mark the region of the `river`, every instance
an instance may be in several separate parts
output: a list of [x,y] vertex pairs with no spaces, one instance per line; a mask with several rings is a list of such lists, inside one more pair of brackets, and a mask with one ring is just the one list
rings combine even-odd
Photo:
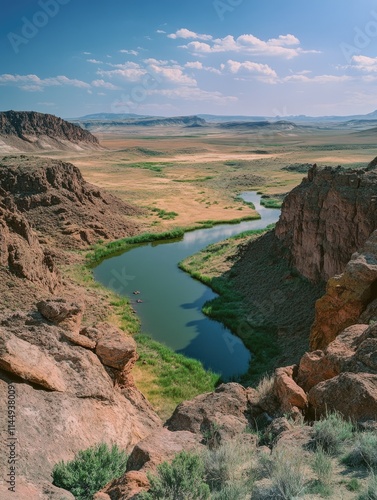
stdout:
[[[221,224],[208,229],[201,229],[185,233],[183,237],[177,240],[168,240],[136,245],[122,254],[104,260],[93,271],[94,277],[98,282],[124,296],[129,297],[141,320],[142,331],[158,341],[165,344],[178,353],[200,360],[206,368],[221,374],[225,381],[247,372],[250,359],[250,353],[239,338],[234,335],[220,323],[205,316],[201,310],[204,303],[216,297],[215,293],[209,288],[178,268],[178,263],[187,257],[196,253],[208,245],[250,229],[261,229],[278,220],[281,210],[266,208],[260,205],[260,196],[250,191],[240,195],[245,201],[252,202],[262,219],[232,224]],[[139,295],[132,294],[135,290],[140,291]],[[137,304],[138,299],[143,301]]]

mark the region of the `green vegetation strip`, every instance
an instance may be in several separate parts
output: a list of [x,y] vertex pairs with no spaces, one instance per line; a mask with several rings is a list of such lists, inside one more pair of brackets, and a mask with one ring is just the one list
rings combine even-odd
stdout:
[[139,235],[116,240],[106,244],[99,244],[95,245],[91,252],[86,255],[86,261],[88,265],[93,266],[99,263],[106,258],[123,252],[129,249],[133,245],[147,243],[159,240],[177,239],[183,237],[185,230],[180,228],[179,228],[159,233],[143,233]]

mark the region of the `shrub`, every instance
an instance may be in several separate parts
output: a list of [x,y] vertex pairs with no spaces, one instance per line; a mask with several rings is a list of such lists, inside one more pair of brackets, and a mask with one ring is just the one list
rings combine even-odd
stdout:
[[333,466],[331,459],[328,454],[325,453],[323,449],[319,447],[316,452],[314,458],[312,465],[313,471],[317,474],[318,480],[316,487],[317,492],[324,496],[330,496],[332,493]]
[[352,437],[353,427],[351,422],[343,419],[343,417],[338,412],[328,413],[327,416],[314,424],[313,428],[314,432],[313,436],[317,447],[321,447],[324,451],[332,455],[338,454],[343,443]]
[[353,447],[350,452],[345,458],[344,461],[347,465],[354,466],[365,465],[372,469],[377,469],[377,434],[370,432],[365,432],[358,435]]
[[96,446],[78,452],[73,460],[66,462],[62,461],[55,465],[52,473],[54,485],[65,489],[69,491],[79,500],[91,500],[94,494],[113,479],[121,476],[125,472],[128,457],[124,451],[121,451],[115,444],[110,448],[103,443]]
[[304,466],[305,466],[305,459],[302,450],[298,448],[293,448],[289,449],[284,449],[274,454],[273,459],[271,472],[272,486],[272,490],[271,492],[272,498],[288,500],[303,494],[305,488],[306,478]]
[[256,385],[256,390],[259,396],[259,399],[262,400],[270,395],[271,395],[272,391],[274,385],[275,377],[274,375],[265,375],[259,382],[257,386]]
[[359,498],[361,500],[377,500],[377,477],[373,472],[369,477],[366,490]]
[[212,493],[211,500],[239,500],[243,499],[250,498],[250,491],[246,484],[231,484],[226,486],[220,491]]
[[150,485],[149,491],[140,495],[141,500],[207,500],[210,496],[209,486],[205,483],[204,478],[205,471],[203,461],[201,457],[195,454],[184,452],[180,452],[174,459],[171,464],[164,462],[157,467],[157,475],[148,474]]
[[231,499],[231,492],[240,490],[244,491],[250,479],[251,464],[254,448],[251,444],[240,439],[226,442],[216,449],[208,450],[203,454],[206,481],[212,492],[223,493],[218,498],[225,498],[225,491],[228,491]]

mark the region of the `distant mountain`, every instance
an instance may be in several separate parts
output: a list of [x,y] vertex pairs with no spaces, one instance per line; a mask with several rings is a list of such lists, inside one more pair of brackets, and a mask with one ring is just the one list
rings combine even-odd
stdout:
[[0,152],[25,151],[50,150],[71,150],[69,149],[81,150],[99,148],[99,144],[98,139],[86,130],[75,124],[73,124],[53,115],[40,113],[32,111],[28,112],[24,111],[8,111],[4,112],[0,112]]
[[236,121],[240,122],[255,121],[276,121],[287,120],[293,122],[306,122],[310,123],[317,122],[345,122],[353,120],[377,120],[377,110],[365,115],[358,115],[340,116],[336,115],[322,116],[315,117],[304,115],[274,116],[261,116],[223,115],[197,114],[200,117],[211,123],[216,122],[232,122]]
[[82,117],[77,118],[73,119],[76,121],[95,120],[126,120],[135,118],[136,119],[143,118],[147,118],[151,116],[149,115],[141,115],[130,113],[121,114],[113,113],[98,113],[94,114],[89,114]]
[[239,121],[241,122],[234,121],[221,123],[217,126],[221,128],[231,129],[235,129],[258,130],[262,129],[285,130],[291,130],[299,128],[295,123],[289,121],[281,120],[276,122],[264,121]]
[[342,126],[349,121],[349,128],[363,126],[362,122],[377,120],[377,110],[374,111],[364,115],[353,115],[341,116],[337,115],[319,116],[314,117],[305,115],[274,116],[230,115],[199,114],[194,116],[182,116],[172,117],[141,115],[130,113],[126,114],[108,113],[102,113],[92,114],[69,120],[72,122],[78,123],[86,129],[90,129],[94,128],[94,122],[98,126],[135,126],[172,126],[176,125],[193,127],[225,123],[238,122],[268,122],[272,123],[281,122],[288,122],[300,124],[322,124],[322,126]]
[[176,117],[143,117],[120,119],[89,119],[79,119],[77,122],[84,128],[88,130],[95,130],[101,128],[126,127],[130,126],[135,127],[173,126],[199,127],[207,125],[205,121],[197,116],[180,116]]

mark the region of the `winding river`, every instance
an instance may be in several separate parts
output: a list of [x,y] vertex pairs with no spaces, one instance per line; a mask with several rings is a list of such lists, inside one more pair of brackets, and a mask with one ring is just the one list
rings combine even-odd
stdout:
[[[220,323],[205,316],[201,310],[204,303],[216,297],[215,293],[209,288],[178,268],[178,263],[187,257],[196,253],[208,245],[250,229],[261,229],[279,220],[280,210],[266,208],[260,205],[260,196],[253,192],[245,192],[240,195],[246,202],[253,202],[262,219],[232,224],[219,225],[208,229],[201,229],[186,233],[181,239],[161,241],[137,245],[120,255],[106,259],[94,269],[94,277],[98,282],[124,296],[129,297],[141,320],[142,331],[158,341],[167,345],[175,351],[201,361],[205,367],[221,374],[224,380],[228,380],[247,371],[250,359],[250,353],[239,338],[234,335]],[[135,290],[140,291],[139,295],[132,294]],[[137,303],[138,298],[143,302]]]

